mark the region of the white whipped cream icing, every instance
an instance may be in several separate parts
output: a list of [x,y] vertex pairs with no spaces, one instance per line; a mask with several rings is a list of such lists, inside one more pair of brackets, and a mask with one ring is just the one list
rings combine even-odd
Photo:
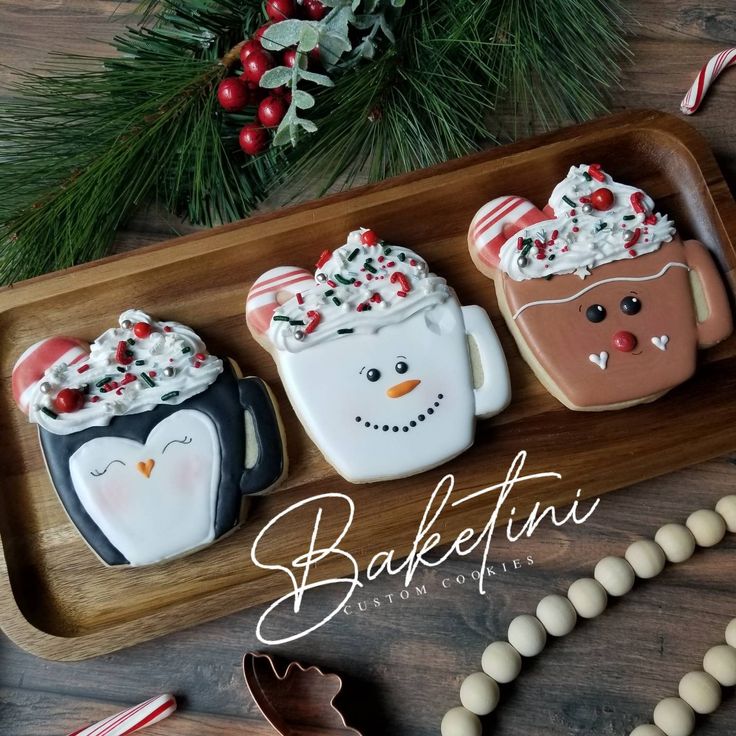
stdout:
[[[500,251],[500,268],[516,281],[573,273],[583,279],[596,267],[614,261],[633,258],[657,250],[663,243],[671,241],[675,232],[674,224],[664,215],[654,212],[654,201],[640,189],[615,182],[610,176],[596,167],[601,181],[589,175],[590,165],[571,166],[566,178],[556,186],[549,200],[554,216],[516,234],[505,242]],[[582,211],[593,193],[602,188],[609,190],[613,198],[610,208],[598,211],[592,204],[590,213]]]
[[385,326],[397,323],[422,310],[430,308],[448,299],[453,294],[444,279],[430,272],[426,262],[411,250],[370,238],[373,244],[364,244],[364,234],[373,232],[362,229],[351,232],[345,244],[320,261],[315,276],[315,284],[281,306],[274,313],[268,333],[271,343],[280,350],[295,352],[332,340],[358,333],[374,333]]
[[[145,412],[160,404],[179,404],[207,389],[224,369],[220,359],[206,353],[205,344],[191,328],[176,322],[158,322],[140,310],[127,310],[120,315],[119,326],[106,331],[91,344],[89,355],[69,366],[62,364],[49,369],[35,388],[29,402],[29,420],[56,434],[68,434],[93,426],[106,426],[116,416]],[[82,389],[86,392],[83,407],[73,412],[62,413],[55,410],[53,398],[64,388]],[[151,326],[150,336],[138,338],[133,328],[139,321]],[[126,343],[125,365],[118,362],[118,352],[121,341]],[[49,383],[50,391],[44,394],[39,387],[44,383]],[[164,375],[167,368],[173,369],[173,376]],[[130,328],[122,327],[130,322]]]

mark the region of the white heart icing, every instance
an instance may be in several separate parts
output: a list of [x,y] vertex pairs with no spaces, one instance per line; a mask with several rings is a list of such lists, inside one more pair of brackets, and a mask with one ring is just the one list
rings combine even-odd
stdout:
[[[153,428],[144,444],[128,438],[113,436],[98,437],[82,445],[69,459],[70,473],[75,490],[86,511],[111,543],[134,565],[152,564],[202,547],[214,541],[215,512],[220,480],[220,444],[214,422],[201,411],[186,409],[171,414]],[[150,470],[148,478],[142,470]]]
[[651,342],[660,350],[664,351],[667,349],[667,345],[669,341],[669,338],[666,334],[661,336],[655,336],[651,338]]
[[602,351],[598,354],[589,354],[589,360],[603,370],[605,370],[607,365],[607,361],[609,356],[607,352]]

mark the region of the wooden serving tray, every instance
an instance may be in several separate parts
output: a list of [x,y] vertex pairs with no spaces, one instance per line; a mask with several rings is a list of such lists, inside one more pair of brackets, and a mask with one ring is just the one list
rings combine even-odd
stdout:
[[[457,495],[500,482],[518,451],[527,450],[527,472],[557,471],[563,480],[534,482],[518,488],[500,517],[513,505],[518,519],[536,503],[566,505],[580,488],[586,498],[731,451],[736,444],[736,339],[703,353],[697,377],[654,403],[610,413],[575,413],[564,408],[542,388],[523,361],[498,312],[491,282],[476,271],[467,252],[466,231],[476,209],[492,197],[514,192],[541,205],[572,163],[599,161],[615,178],[644,188],[673,219],[684,236],[698,238],[714,250],[732,287],[736,253],[730,236],[736,234],[736,207],[706,142],[678,118],[651,112],[631,112],[519,143],[390,181],[20,284],[0,292],[1,378],[0,405],[2,493],[0,497],[0,624],[17,645],[46,658],[69,660],[95,656],[280,597],[291,589],[286,575],[257,568],[250,560],[251,544],[262,527],[280,511],[314,494],[348,490],[356,505],[356,517],[342,547],[352,552],[363,566],[381,549],[408,553],[429,497],[444,473],[455,473]],[[193,556],[150,569],[107,569],[98,562],[69,523],[46,475],[35,429],[13,405],[9,379],[16,356],[41,336],[65,334],[91,339],[110,326],[127,306],[191,325],[201,334],[214,354],[235,357],[246,374],[261,375],[275,390],[284,418],[292,473],[280,491],[255,501],[249,523],[234,535]],[[512,406],[494,420],[479,422],[475,447],[444,467],[408,479],[368,486],[351,486],[338,477],[307,438],[286,399],[271,358],[249,335],[243,315],[248,286],[266,269],[278,265],[312,266],[319,251],[342,243],[347,232],[361,225],[372,227],[386,239],[417,249],[456,289],[463,304],[479,304],[489,310],[509,360],[513,392]],[[284,564],[307,551],[315,509],[283,524],[279,542],[262,549],[261,560]],[[436,527],[448,545],[467,525],[481,531],[496,504],[495,495],[444,511]],[[344,505],[326,505],[318,542],[330,543],[345,523]],[[346,565],[332,556],[311,577],[334,578],[347,571]]]

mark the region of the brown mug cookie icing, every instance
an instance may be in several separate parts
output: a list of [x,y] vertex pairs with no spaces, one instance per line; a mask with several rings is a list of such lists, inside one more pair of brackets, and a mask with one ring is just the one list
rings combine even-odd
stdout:
[[615,409],[653,400],[694,375],[698,348],[707,348],[726,338],[732,332],[732,318],[724,285],[708,250],[696,240],[681,241],[668,217],[653,212],[654,202],[640,190],[614,182],[598,165],[572,167],[566,179],[556,187],[544,212],[520,197],[498,197],[477,212],[469,231],[470,253],[478,269],[493,279],[500,308],[525,360],[548,390],[566,406],[577,411]]

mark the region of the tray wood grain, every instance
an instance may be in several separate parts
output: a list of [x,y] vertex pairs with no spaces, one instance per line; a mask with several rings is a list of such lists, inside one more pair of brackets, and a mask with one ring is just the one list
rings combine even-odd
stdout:
[[[0,497],[0,625],[19,646],[47,659],[72,660],[95,656],[280,597],[290,589],[284,574],[255,568],[249,552],[257,532],[280,511],[316,493],[348,490],[356,505],[356,518],[344,543],[364,567],[375,553],[391,547],[406,555],[432,490],[445,473],[455,473],[457,495],[501,481],[518,450],[529,451],[528,472],[558,471],[563,480],[533,482],[513,493],[518,519],[537,503],[569,504],[580,488],[584,499],[731,451],[736,444],[736,338],[702,354],[697,376],[655,403],[613,413],[572,413],[545,392],[521,359],[497,309],[492,284],[475,269],[466,251],[466,228],[478,207],[492,197],[513,192],[541,204],[572,163],[600,161],[615,178],[643,187],[675,221],[684,237],[696,237],[712,248],[734,293],[736,254],[730,235],[736,234],[736,206],[706,143],[690,126],[673,116],[644,111],[630,112],[497,149],[383,183],[43,277],[0,291],[0,418],[2,493]],[[195,326],[214,354],[233,356],[245,371],[267,379],[280,401],[289,449],[291,476],[275,494],[257,500],[245,528],[201,553],[154,568],[117,570],[102,567],[68,521],[47,477],[35,431],[11,402],[10,375],[16,355],[42,335],[66,334],[93,339],[129,305]],[[245,325],[243,307],[249,285],[268,267],[291,264],[310,267],[318,251],[342,242],[347,231],[362,225],[373,227],[387,239],[416,249],[455,287],[463,304],[480,304],[490,312],[511,366],[513,405],[495,420],[479,422],[475,447],[446,466],[413,478],[368,486],[351,486],[338,477],[308,440],[286,400],[271,357],[252,340]],[[277,544],[262,548],[262,559],[284,564],[306,551],[314,511],[290,518]],[[447,544],[465,527],[483,528],[496,501],[482,498],[444,513],[436,527]],[[326,506],[319,541],[329,542],[344,522],[343,506]],[[346,573],[345,565],[334,557],[319,565],[319,577],[330,578]]]

